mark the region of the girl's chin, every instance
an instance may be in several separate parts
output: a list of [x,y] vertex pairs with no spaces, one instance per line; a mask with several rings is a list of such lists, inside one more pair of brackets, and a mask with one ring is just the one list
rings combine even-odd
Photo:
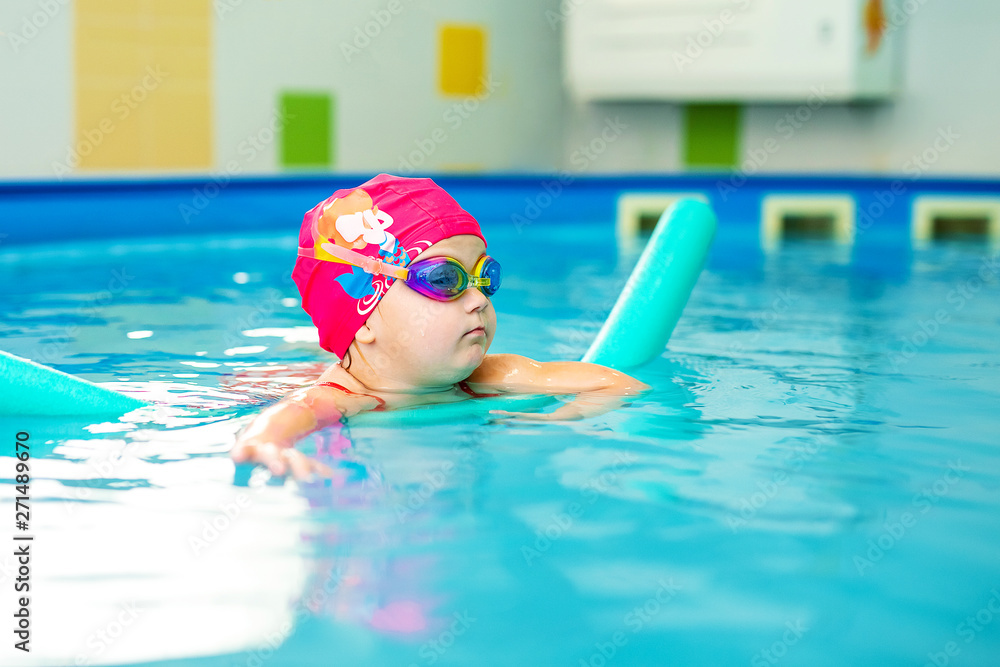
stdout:
[[464,352],[463,357],[471,367],[470,372],[479,366],[482,362],[486,355],[486,350],[485,339],[481,339],[478,344],[470,345]]

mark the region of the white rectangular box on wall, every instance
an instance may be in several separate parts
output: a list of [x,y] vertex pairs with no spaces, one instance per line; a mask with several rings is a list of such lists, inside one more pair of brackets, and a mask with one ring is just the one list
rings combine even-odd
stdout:
[[580,0],[566,12],[564,39],[564,76],[572,95],[580,101],[631,100],[764,102],[793,102],[816,98],[819,90],[826,99],[841,101],[886,99],[894,94],[898,78],[900,28],[909,16],[892,0]]

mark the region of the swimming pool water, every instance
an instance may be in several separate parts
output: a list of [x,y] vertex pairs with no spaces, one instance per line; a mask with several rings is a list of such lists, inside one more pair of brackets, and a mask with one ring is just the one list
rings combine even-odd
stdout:
[[[1000,651],[1000,462],[997,449],[1000,294],[998,254],[982,245],[956,245],[858,255],[827,244],[792,244],[765,256],[747,235],[724,230],[665,354],[634,373],[656,389],[627,408],[585,421],[558,424],[490,423],[485,419],[418,429],[348,423],[300,443],[338,472],[330,483],[284,483],[227,458],[235,433],[263,406],[319,372],[331,359],[315,345],[288,274],[295,241],[291,235],[170,239],[7,248],[0,259],[0,281],[5,287],[0,348],[96,381],[113,382],[160,402],[114,423],[2,418],[5,439],[27,430],[32,442],[33,652],[6,664],[360,665],[996,665]],[[590,343],[637,256],[618,252],[608,228],[487,225],[491,251],[505,264],[505,285],[494,301],[500,321],[492,352],[516,352],[541,360],[578,359]],[[1,503],[13,513],[13,464],[5,457]],[[7,588],[14,563],[10,554],[0,557]]]

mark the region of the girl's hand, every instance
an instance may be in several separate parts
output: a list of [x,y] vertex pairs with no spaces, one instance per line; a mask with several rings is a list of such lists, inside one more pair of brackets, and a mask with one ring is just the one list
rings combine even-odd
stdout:
[[232,459],[237,463],[247,462],[265,465],[271,471],[272,475],[280,476],[285,475],[289,468],[296,479],[304,481],[315,475],[327,478],[332,478],[334,471],[327,466],[311,458],[291,446],[282,446],[273,442],[257,442],[250,440],[237,441],[230,453]]
[[[330,468],[307,456],[294,448],[295,443],[310,433],[337,422],[345,415],[336,402],[341,399],[337,391],[323,386],[314,386],[295,391],[257,416],[239,436],[230,454],[235,463],[248,462],[265,465],[273,475],[284,475],[290,470],[296,479],[304,480],[316,474],[329,478],[334,474]],[[346,411],[352,415],[358,411],[354,405]],[[375,402],[371,397],[363,397],[367,402]]]

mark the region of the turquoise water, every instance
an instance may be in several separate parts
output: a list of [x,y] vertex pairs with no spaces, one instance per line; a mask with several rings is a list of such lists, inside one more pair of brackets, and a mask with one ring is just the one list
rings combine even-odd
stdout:
[[[231,464],[227,454],[236,433],[258,409],[312,377],[331,359],[316,347],[288,276],[293,237],[206,238],[6,249],[0,259],[3,317],[0,348],[159,401],[114,423],[3,418],[4,439],[26,430],[32,443],[33,649],[30,660],[4,652],[4,664],[360,665],[995,665],[1000,654],[1000,461],[997,448],[1000,287],[997,254],[981,246],[949,245],[908,252],[877,249],[859,254],[820,244],[794,244],[765,257],[749,233],[724,232],[664,356],[634,373],[656,389],[623,410],[580,422],[557,424],[492,423],[474,415],[459,423],[407,429],[359,422],[307,439],[301,446],[338,471],[332,482],[295,483]],[[486,230],[508,276],[495,302],[500,323],[492,352],[517,352],[543,361],[581,357],[637,257],[617,252],[609,231],[590,227],[513,229],[500,223]],[[13,513],[12,461],[7,458],[0,502]],[[525,248],[561,247],[543,261]],[[14,559],[0,556],[6,580]]]

